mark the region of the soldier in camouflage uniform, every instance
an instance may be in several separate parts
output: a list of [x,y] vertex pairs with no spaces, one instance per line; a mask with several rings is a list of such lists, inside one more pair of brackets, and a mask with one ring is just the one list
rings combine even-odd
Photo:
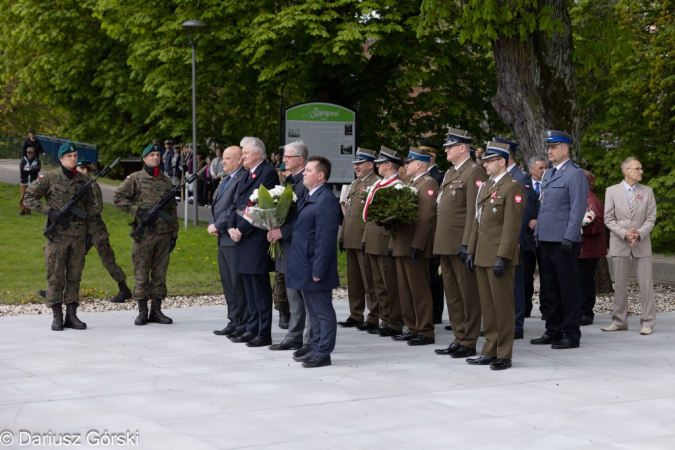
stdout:
[[[114,205],[123,211],[134,215],[135,219],[131,226],[136,227],[145,222],[145,228],[137,241],[132,242],[132,257],[135,275],[135,284],[132,297],[139,302],[139,314],[135,321],[135,325],[144,325],[150,322],[170,325],[173,321],[161,312],[161,302],[167,295],[166,276],[171,252],[175,248],[179,227],[175,202],[171,202],[164,207],[164,212],[173,218],[171,222],[158,218],[154,219],[149,216],[148,212],[173,186],[169,178],[160,172],[160,150],[150,143],[142,153],[144,165],[143,169],[128,176],[115,192]],[[151,309],[148,313],[148,300],[151,300]]]
[[[53,310],[53,322],[51,328],[55,331],[61,331],[65,328],[86,329],[86,324],[80,321],[76,314],[78,305],[81,276],[84,267],[86,250],[91,246],[95,214],[95,200],[90,190],[75,206],[86,213],[85,220],[73,214],[64,215],[59,211],[73,196],[82,185],[87,182],[88,178],[76,170],[78,156],[74,143],[64,143],[57,152],[62,167],[41,176],[27,188],[24,202],[28,208],[48,216],[45,229],[53,223],[58,224],[56,233],[52,236],[52,240],[47,240],[44,250],[46,261],[48,288],[46,294],[46,304]],[[64,321],[62,303],[66,303],[67,311]],[[46,205],[39,201],[45,197]],[[66,230],[63,225],[70,225]]]

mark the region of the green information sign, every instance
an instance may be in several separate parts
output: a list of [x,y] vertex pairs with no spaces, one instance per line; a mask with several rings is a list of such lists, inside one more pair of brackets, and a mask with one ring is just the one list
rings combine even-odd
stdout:
[[336,105],[320,103],[313,103],[289,108],[286,112],[286,120],[309,121],[334,122],[354,122],[355,118],[354,112]]

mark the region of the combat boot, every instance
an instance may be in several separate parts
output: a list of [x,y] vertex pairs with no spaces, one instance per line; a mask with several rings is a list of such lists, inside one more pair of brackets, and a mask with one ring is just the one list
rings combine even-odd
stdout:
[[140,326],[146,325],[148,322],[148,308],[147,306],[148,300],[139,300],[138,302],[139,310],[139,314],[135,320],[135,325]]
[[53,304],[51,308],[53,312],[53,322],[50,328],[54,331],[64,331],[64,325],[62,305],[61,303]]
[[79,303],[75,302],[66,305],[66,314],[63,326],[65,328],[71,328],[79,330],[83,330],[86,329],[86,323],[80,321],[76,314]]
[[152,323],[167,324],[172,324],[173,320],[162,313],[161,308],[162,299],[153,299],[151,304],[151,308],[148,321]]
[[288,329],[289,326],[290,314],[288,303],[279,303],[278,307],[279,315],[279,328],[284,329]]
[[119,288],[120,290],[118,294],[109,301],[113,302],[118,303],[123,303],[128,299],[132,298],[132,294],[128,287],[127,288],[126,282],[123,281],[118,283]]

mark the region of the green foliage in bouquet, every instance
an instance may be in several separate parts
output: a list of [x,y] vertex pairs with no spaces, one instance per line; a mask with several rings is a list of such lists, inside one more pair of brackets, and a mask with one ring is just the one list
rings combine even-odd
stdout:
[[277,208],[277,216],[281,224],[285,223],[287,219],[290,209],[293,203],[293,199],[294,195],[291,185],[287,185],[279,198],[276,208]]
[[[397,183],[396,185],[386,188],[382,188],[377,190],[372,201],[368,207],[367,218],[368,222],[374,222],[383,227],[394,237],[401,226],[416,222],[418,214],[418,195],[413,188],[406,186],[402,183]],[[367,198],[368,194],[365,190],[360,196]]]
[[257,205],[259,209],[266,210],[271,210],[276,208],[273,198],[269,191],[265,186],[261,184],[258,189],[258,198]]

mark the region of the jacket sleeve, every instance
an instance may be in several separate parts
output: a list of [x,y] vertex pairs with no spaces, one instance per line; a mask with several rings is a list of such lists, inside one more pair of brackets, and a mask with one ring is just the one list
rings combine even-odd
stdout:
[[331,258],[335,257],[336,238],[338,230],[339,214],[340,208],[337,199],[333,199],[327,196],[333,194],[329,190],[325,189],[321,194],[320,202],[317,202],[316,230],[315,239],[315,252],[312,264],[312,277],[322,280],[326,279],[328,275],[328,270],[331,265]]
[[564,234],[564,238],[574,242],[577,241],[576,237],[581,235],[580,231],[582,227],[581,225],[586,211],[586,206],[588,195],[588,181],[583,171],[577,168],[569,181],[569,185],[568,189],[570,201],[570,210],[567,227]]
[[625,235],[627,230],[620,226],[617,220],[616,215],[615,200],[612,193],[612,187],[608,187],[606,191],[605,198],[605,214],[604,216],[605,224],[615,236],[622,240],[625,240]]
[[[497,252],[497,256],[513,261],[518,254],[517,247],[519,234],[527,200],[525,197],[525,190],[520,182],[512,183],[511,187],[507,192],[505,200],[504,220],[499,248]],[[515,198],[516,194],[521,196],[521,203],[516,203]]]
[[31,171],[30,171],[33,176],[37,176],[39,173],[41,169],[41,162],[40,160],[36,158],[36,162]]
[[49,182],[47,181],[48,177],[39,178],[27,187],[26,193],[24,199],[24,203],[29,210],[33,210],[45,215],[48,215],[50,208],[49,206],[41,202],[40,199],[45,197],[49,189]]
[[464,231],[462,240],[462,244],[468,247],[470,240],[473,221],[474,221],[476,212],[476,199],[478,194],[479,188],[476,181],[484,182],[487,178],[485,170],[477,165],[472,171],[470,179],[467,186],[467,202],[466,209],[467,207]]
[[[96,183],[94,182],[86,194],[87,198],[85,205],[85,211],[87,215],[85,222],[86,234],[93,234],[96,228],[96,215],[99,214],[103,207],[102,202],[102,198],[100,197],[100,189]],[[99,190],[97,195],[95,191],[97,187]]]
[[117,208],[124,212],[131,214],[135,216],[138,208],[131,201],[135,192],[135,181],[129,177],[118,187],[114,194],[113,203]]
[[418,199],[418,219],[416,224],[412,242],[412,248],[424,250],[429,239],[429,235],[434,233],[436,212],[437,210],[438,184],[433,178],[428,182],[423,183],[419,188]]
[[647,197],[647,202],[646,220],[638,230],[641,239],[645,236],[649,234],[654,227],[657,213],[655,198],[652,190],[649,189]]

